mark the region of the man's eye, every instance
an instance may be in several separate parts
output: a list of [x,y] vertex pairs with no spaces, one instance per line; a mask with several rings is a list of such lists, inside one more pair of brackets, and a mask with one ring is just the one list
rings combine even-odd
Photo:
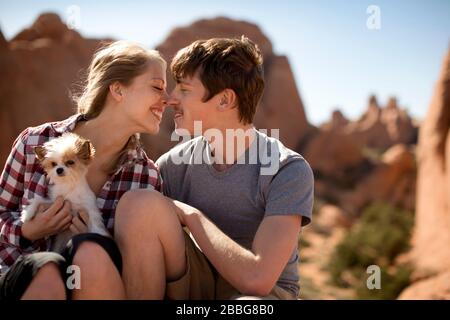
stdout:
[[56,167],[57,165],[57,163],[55,162],[51,162],[52,167]]
[[159,91],[163,91],[163,88],[157,87],[158,86],[154,86],[152,87]]
[[69,165],[73,165],[76,163],[72,160],[68,160],[66,163],[66,165],[71,166]]

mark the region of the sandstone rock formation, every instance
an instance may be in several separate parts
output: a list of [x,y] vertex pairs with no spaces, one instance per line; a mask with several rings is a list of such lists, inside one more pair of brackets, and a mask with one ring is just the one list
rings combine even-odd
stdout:
[[348,174],[354,169],[362,165],[364,158],[362,152],[362,145],[353,137],[339,130],[322,130],[311,139],[304,152],[305,157],[311,164],[317,174],[317,178],[324,177],[328,179],[340,180],[341,181],[348,178]]
[[371,96],[369,100],[369,104],[367,110],[358,121],[349,124],[345,129],[347,133],[353,136],[363,145],[367,147],[385,150],[395,144],[410,144],[416,142],[417,134],[417,128],[414,127],[413,121],[406,111],[398,106],[396,98],[391,97],[384,109],[379,106],[375,96]]
[[49,13],[40,15],[33,25],[21,32],[8,43],[0,33],[0,66],[3,80],[0,85],[0,125],[3,131],[3,136],[0,140],[0,161],[2,169],[15,137],[26,127],[40,124],[49,121],[61,120],[73,113],[74,108],[70,98],[70,90],[74,88],[73,84],[80,79],[81,71],[87,67],[95,49],[101,41],[93,39],[83,39],[77,32],[68,29],[58,16],[54,14]]
[[307,143],[304,154],[313,167],[316,179],[316,195],[335,204],[340,205],[349,215],[358,216],[359,211],[372,201],[384,201],[414,211],[415,179],[415,151],[413,146],[418,129],[406,111],[398,107],[395,98],[391,98],[384,108],[380,107],[375,96],[370,96],[366,112],[356,121],[350,121],[338,110],[334,111],[330,121],[321,125],[319,130],[314,133]]
[[402,292],[398,298],[400,300],[431,300],[429,299],[438,300],[450,300],[450,271],[447,271],[436,276],[419,281],[413,284],[407,288]]
[[[413,236],[411,258],[415,267],[415,277],[419,278],[430,277],[414,284],[400,296],[405,299],[414,298],[414,294],[421,290],[421,298],[445,297],[445,290],[448,298],[450,290],[450,282],[448,274],[450,270],[450,142],[450,49],[444,61],[440,77],[435,88],[433,98],[429,107],[427,115],[420,128],[418,151],[418,172],[415,227]],[[446,282],[438,286],[432,285],[442,281]]]
[[344,191],[341,195],[340,202],[344,210],[353,214],[357,214],[366,206],[371,203],[379,201],[388,203],[396,207],[404,208],[413,212],[415,205],[415,193],[416,171],[415,157],[414,152],[404,145],[399,144],[394,146],[389,149],[382,155],[381,162],[368,174],[359,181],[353,190],[349,191]]
[[338,131],[343,131],[344,128],[349,124],[349,120],[344,116],[340,110],[334,110],[332,113],[331,120],[321,125],[320,128],[323,130],[329,131],[333,130]]

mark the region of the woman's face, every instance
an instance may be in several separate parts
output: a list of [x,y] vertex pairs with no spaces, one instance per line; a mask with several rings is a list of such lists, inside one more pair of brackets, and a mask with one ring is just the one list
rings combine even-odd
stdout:
[[145,72],[132,80],[131,84],[123,88],[123,108],[125,116],[135,128],[136,132],[154,134],[158,133],[161,120],[167,102],[166,81],[166,72],[165,67],[158,63],[154,62],[147,67]]

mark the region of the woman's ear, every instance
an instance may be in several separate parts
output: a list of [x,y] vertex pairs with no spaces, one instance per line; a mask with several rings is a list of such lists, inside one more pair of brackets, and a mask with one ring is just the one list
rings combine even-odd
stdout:
[[234,108],[236,106],[237,98],[235,91],[231,89],[226,88],[228,89],[224,89],[220,94],[219,92],[219,102],[218,109],[222,111],[223,110]]
[[113,99],[119,102],[123,99],[123,86],[117,81],[116,81],[109,86],[109,90]]

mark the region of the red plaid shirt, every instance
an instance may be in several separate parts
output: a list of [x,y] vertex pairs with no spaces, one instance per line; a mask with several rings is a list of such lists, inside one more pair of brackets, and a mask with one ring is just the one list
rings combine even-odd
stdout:
[[[83,115],[77,114],[65,120],[28,128],[21,133],[14,143],[0,179],[0,273],[4,273],[16,260],[21,255],[48,250],[50,243],[50,238],[30,242],[22,236],[20,215],[23,207],[27,205],[29,200],[38,195],[46,198],[48,182],[45,173],[36,158],[32,147],[39,145],[74,129],[77,122],[83,119]],[[161,191],[162,180],[157,167],[147,156],[144,150],[140,147],[129,150],[125,157],[120,160],[118,168],[105,184],[97,197],[97,205],[102,213],[106,228],[113,234],[115,209],[120,198],[126,191],[134,189],[154,189]]]

